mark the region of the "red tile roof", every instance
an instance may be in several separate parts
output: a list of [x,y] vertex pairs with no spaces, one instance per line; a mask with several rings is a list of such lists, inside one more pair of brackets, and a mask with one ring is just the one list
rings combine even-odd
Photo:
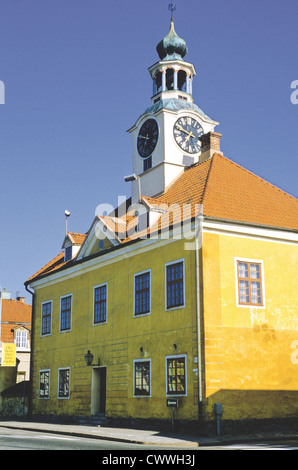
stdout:
[[[160,196],[155,198],[143,196],[142,200],[155,209],[160,206],[172,208],[176,204],[176,209],[169,211],[169,217],[161,217],[156,225],[156,229],[161,228],[163,224],[172,224],[175,219],[175,210],[179,211],[183,205],[188,205],[188,211],[184,211],[183,219],[195,216],[195,205],[202,205],[202,212],[205,217],[250,224],[254,224],[288,230],[298,230],[298,199],[285,192],[229,159],[220,154],[215,153],[209,160],[194,165],[186,169],[184,173]],[[55,271],[68,263],[64,263],[64,253],[62,252],[55,258],[26,282]],[[131,213],[126,213],[122,219],[126,224],[131,226],[133,218]],[[119,224],[119,219],[115,219],[116,234],[123,233],[123,223]],[[140,237],[140,233],[135,233],[134,235],[121,241],[124,243]],[[101,217],[109,227],[112,223],[109,217]],[[82,244],[87,235],[82,235],[79,239]]]
[[22,326],[30,330],[31,330],[31,325],[32,307],[24,302],[12,299],[2,299],[1,310],[1,341],[5,343],[12,343],[14,340],[13,329]]

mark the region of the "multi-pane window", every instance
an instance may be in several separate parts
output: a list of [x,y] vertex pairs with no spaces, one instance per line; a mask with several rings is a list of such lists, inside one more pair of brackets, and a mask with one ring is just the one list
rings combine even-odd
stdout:
[[184,273],[183,261],[175,263],[166,266],[166,279],[167,283],[166,286],[167,290],[166,295],[166,305],[168,309],[176,307],[183,306],[184,304],[184,286],[183,271]]
[[150,361],[147,360],[143,361],[139,361],[135,360],[134,363],[134,396],[151,396],[150,373]]
[[99,286],[94,288],[94,315],[93,322],[94,324],[103,323],[107,321],[107,285],[105,284],[101,286]]
[[59,372],[58,381],[58,398],[69,398],[70,394],[70,368],[60,368],[58,374]]
[[19,348],[27,348],[27,331],[23,330],[17,330],[16,333],[16,346]]
[[150,312],[150,271],[145,273],[139,274],[135,276],[135,315],[139,315],[146,314]]
[[167,389],[167,395],[186,395],[186,356],[176,357],[166,357]]
[[61,298],[61,302],[60,323],[60,331],[66,331],[71,329],[71,315],[72,297],[70,294],[69,296],[63,297]]
[[48,370],[43,370],[45,371],[40,371],[39,376],[39,398],[49,398],[50,392],[50,371]]
[[261,306],[263,305],[262,292],[262,281],[261,264],[255,262],[237,261],[238,275],[238,296],[239,294],[238,303],[241,305],[250,305]]
[[72,245],[71,245],[66,248],[65,249],[65,259],[63,260],[67,261],[71,259],[72,259]]
[[42,304],[42,316],[41,333],[42,335],[46,335],[51,334],[51,322],[52,308],[52,304],[51,302],[47,302]]

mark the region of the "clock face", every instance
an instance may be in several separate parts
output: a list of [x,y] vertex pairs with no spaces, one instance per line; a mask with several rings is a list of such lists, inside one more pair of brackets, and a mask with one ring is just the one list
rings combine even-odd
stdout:
[[199,137],[204,134],[203,128],[201,126],[198,121],[188,116],[183,116],[177,120],[174,126],[173,133],[174,131],[174,137],[177,143],[182,150],[190,154],[198,153],[201,149],[201,143]]
[[153,119],[148,119],[142,126],[139,132],[137,140],[137,147],[139,154],[142,158],[146,158],[150,156],[153,152],[156,146],[158,139],[158,134],[159,134],[157,122]]

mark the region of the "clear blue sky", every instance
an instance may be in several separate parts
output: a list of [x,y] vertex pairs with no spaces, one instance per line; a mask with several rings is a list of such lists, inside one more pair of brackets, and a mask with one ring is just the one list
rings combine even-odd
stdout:
[[[0,251],[0,286],[11,291],[13,298],[18,290],[31,303],[31,298],[24,289],[24,281],[60,252],[65,232],[65,209],[72,211],[68,230],[85,233],[89,229],[98,203],[116,204],[118,194],[129,196],[130,185],[124,183],[123,176],[131,173],[132,148],[130,135],[126,132],[150,104],[152,85],[148,67],[157,62],[156,44],[168,33],[170,22],[167,0],[0,0],[0,79],[5,85],[5,104],[0,106]],[[195,65],[197,72],[193,87],[195,101],[210,117],[221,122],[217,129],[222,135],[222,149],[225,155],[291,194],[297,195],[298,143],[298,106],[291,103],[291,82],[298,79],[298,0],[176,0],[175,30],[188,44],[189,52],[185,59]]]

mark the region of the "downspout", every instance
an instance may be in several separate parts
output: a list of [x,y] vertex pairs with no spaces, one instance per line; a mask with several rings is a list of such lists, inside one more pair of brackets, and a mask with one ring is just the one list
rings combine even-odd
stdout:
[[33,335],[34,330],[35,310],[35,293],[29,290],[26,284],[25,283],[25,288],[28,293],[32,295],[32,306],[31,327],[31,331],[30,352],[30,366],[29,387],[29,393],[28,412],[28,416],[31,417],[32,415],[32,383],[33,373],[32,375],[33,367],[33,349],[34,351],[33,343],[34,333]]
[[198,358],[198,399],[199,419],[202,419],[202,405],[203,397],[202,374],[202,349],[201,326],[201,305],[200,282],[201,278],[200,273],[200,262],[199,251],[202,247],[203,235],[202,231],[202,227],[203,217],[199,217],[199,226],[198,231],[195,237],[195,259],[196,281],[196,306],[197,328],[197,336]]

